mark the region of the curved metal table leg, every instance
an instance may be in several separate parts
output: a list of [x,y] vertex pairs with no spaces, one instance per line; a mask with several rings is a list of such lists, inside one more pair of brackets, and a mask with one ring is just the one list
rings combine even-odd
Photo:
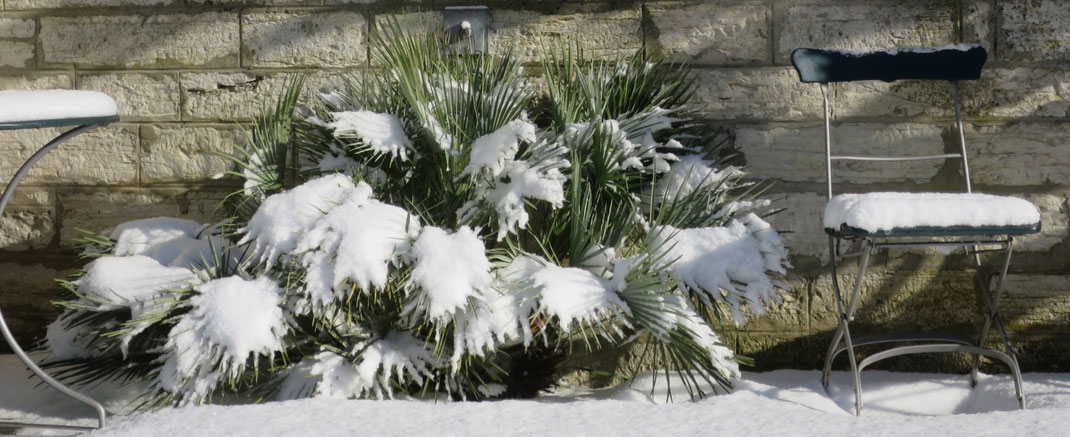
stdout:
[[[98,428],[103,428],[106,423],[106,410],[99,402],[60,383],[47,374],[35,363],[17,343],[0,312],[0,330],[5,340],[20,360],[37,376],[50,386],[70,397],[93,408],[96,412],[98,417]],[[58,136],[32,155],[15,174],[0,198],[0,217],[1,217],[18,184],[34,164],[50,151],[73,137],[98,127],[98,125],[83,125],[70,130]],[[70,429],[85,429],[82,427],[74,427],[18,423],[22,426]]]

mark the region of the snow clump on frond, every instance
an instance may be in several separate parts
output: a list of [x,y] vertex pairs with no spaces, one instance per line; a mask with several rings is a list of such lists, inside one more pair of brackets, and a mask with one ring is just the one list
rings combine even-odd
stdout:
[[258,356],[269,357],[283,349],[283,338],[288,331],[280,305],[283,291],[271,278],[263,277],[252,280],[233,276],[210,281],[195,287],[199,294],[190,299],[190,310],[172,330],[160,359],[163,363],[156,380],[159,387],[180,399],[179,404],[194,403],[206,398],[222,383],[239,379],[251,358],[255,369]]
[[[569,167],[566,149],[557,144],[537,139],[535,126],[527,120],[517,119],[508,123],[494,132],[477,138],[472,145],[469,164],[461,174],[473,176],[476,181],[474,200],[467,201],[457,213],[462,222],[467,222],[482,211],[492,210],[498,220],[497,240],[501,241],[509,234],[526,227],[529,219],[525,199],[547,201],[555,210],[563,205],[565,177],[561,170]],[[528,147],[523,153],[519,153],[521,141],[528,143]]]
[[785,274],[788,266],[787,251],[777,233],[763,220],[752,212],[741,219],[734,220],[724,227],[715,227],[680,229],[667,225],[656,226],[651,232],[650,249],[665,254],[665,259],[673,261],[670,267],[672,277],[698,294],[708,305],[710,298],[728,305],[737,324],[744,320],[739,301],[747,302],[756,314],[764,314],[763,304],[776,301],[775,288],[780,286],[767,276],[767,272]]
[[443,324],[450,321],[456,313],[463,310],[472,299],[480,299],[483,292],[492,286],[493,280],[490,261],[486,257],[486,250],[477,233],[464,225],[452,234],[438,227],[425,227],[412,247],[412,257],[416,260],[407,291],[414,298],[406,308],[406,313],[414,312],[425,315],[434,322]]
[[397,116],[390,114],[382,114],[364,110],[332,113],[334,120],[327,125],[335,131],[335,137],[341,139],[351,138],[355,137],[377,154],[388,155],[405,162],[414,149],[411,140],[406,136],[401,123]]
[[[310,373],[314,377],[318,377],[315,386],[315,392],[322,396],[338,398],[393,398],[394,386],[410,383],[422,384],[441,363],[434,353],[426,347],[425,343],[404,332],[392,331],[382,337],[356,343],[349,352],[355,356],[351,359],[329,351],[320,352],[314,358]],[[300,375],[294,375],[290,377],[303,377]]]

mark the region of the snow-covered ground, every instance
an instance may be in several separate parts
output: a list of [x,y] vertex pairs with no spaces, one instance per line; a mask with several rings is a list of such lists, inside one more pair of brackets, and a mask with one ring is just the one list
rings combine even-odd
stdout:
[[[1025,374],[1028,410],[1017,411],[1011,379],[1007,375],[984,376],[977,387],[971,390],[966,375],[865,372],[863,380],[866,404],[862,417],[853,417],[849,373],[835,373],[830,397],[822,390],[817,371],[780,370],[775,372],[746,374],[733,393],[696,402],[682,401],[687,395],[680,389],[677,403],[664,404],[665,389],[650,394],[648,379],[626,387],[602,390],[564,389],[540,399],[460,403],[413,401],[353,401],[321,398],[250,405],[191,407],[124,416],[113,416],[107,429],[92,434],[104,436],[270,436],[432,435],[439,436],[520,435],[648,436],[653,435],[826,435],[905,436],[1066,435],[1070,430],[1070,374]],[[93,424],[89,410],[35,385],[12,355],[0,355],[0,419],[37,419],[31,411],[47,417],[53,423]],[[110,397],[109,408],[120,408],[129,395],[92,389],[91,393]],[[18,430],[28,434],[40,431]]]

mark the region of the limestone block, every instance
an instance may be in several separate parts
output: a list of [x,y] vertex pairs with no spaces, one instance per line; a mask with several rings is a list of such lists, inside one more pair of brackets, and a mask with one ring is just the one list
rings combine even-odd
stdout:
[[72,65],[87,68],[111,67],[153,68],[202,67],[237,67],[239,62],[239,29],[238,14],[229,12],[207,12],[194,14],[78,16],[42,17],[40,34],[41,62],[48,65]]
[[[46,183],[53,184],[114,184],[135,183],[137,179],[137,158],[136,154],[138,130],[136,126],[113,124],[75,137],[47,155],[38,162],[23,180],[24,184]],[[46,129],[0,131],[0,156],[5,157],[0,162],[0,180],[9,181],[25,160],[49,141],[63,132],[64,128],[50,128]]]
[[1067,138],[1065,125],[1061,123],[1046,123],[1034,122],[992,125],[988,124],[968,124],[965,133],[970,161],[971,177],[974,183],[994,185],[1035,185],[1047,183],[1064,184],[1070,179],[1070,142]]
[[998,2],[999,26],[997,33],[997,45],[999,49],[1001,62],[1012,64],[1023,62],[1048,61],[1065,61],[1070,59],[1070,40],[1064,37],[1066,26],[1070,19],[1070,10],[1063,1],[1056,0],[1011,0]]
[[998,54],[995,48],[996,31],[995,33],[996,13],[993,7],[993,2],[986,0],[967,0],[963,2],[962,33],[962,42],[978,44],[985,48],[988,54],[987,64],[992,65],[997,59]]
[[[768,124],[736,127],[736,145],[744,152],[747,162],[747,169],[753,176],[790,181],[825,183],[824,124]],[[897,154],[924,155],[942,154],[944,149],[943,129],[936,125],[916,123],[890,124],[846,123],[834,125],[831,130],[834,154],[873,156],[884,156]],[[879,163],[852,161],[834,162],[832,183],[925,182],[934,177],[944,162],[940,160]]]
[[29,42],[1,40],[0,43],[0,67],[13,68],[34,68],[34,44]]
[[695,103],[701,107],[702,113],[712,119],[733,120],[821,120],[823,109],[820,89],[817,85],[800,83],[794,69],[787,67],[764,67],[762,68],[727,68],[704,70],[699,71],[696,83]]
[[491,53],[504,53],[512,48],[515,55],[524,62],[540,62],[543,44],[572,41],[578,43],[584,48],[586,56],[596,59],[613,59],[633,54],[642,48],[640,9],[635,7],[605,11],[572,10],[564,8],[551,14],[526,10],[491,9],[491,21],[488,47]]
[[183,119],[188,120],[227,120],[250,119],[263,110],[266,106],[281,90],[267,75],[247,73],[194,72],[182,74],[180,81],[183,96],[182,105]]
[[428,32],[441,31],[443,24],[443,11],[422,11],[420,12],[390,13],[377,15],[374,17],[375,29],[376,33],[381,32],[396,23],[400,28],[410,32]]
[[1037,328],[1042,331],[1060,330],[1064,332],[1070,328],[1070,275],[1010,274],[1007,279],[1005,297],[1002,302],[1001,309],[1008,327],[1015,331],[1033,328]]
[[78,85],[80,89],[101,91],[115,98],[118,105],[119,114],[124,121],[180,120],[180,90],[177,75],[160,73],[104,73],[102,74],[84,74],[79,76]]
[[74,81],[72,75],[67,72],[26,72],[28,73],[15,76],[0,76],[0,88],[10,90],[29,90],[52,89],[67,89],[71,88]]
[[[1070,104],[1065,97],[1070,88],[1070,72],[1039,68],[1003,68],[994,67],[984,69],[981,80],[960,82],[963,112],[965,120],[1035,117],[1066,118],[1070,113]],[[919,116],[954,117],[953,101],[948,83],[939,81],[898,81],[890,83],[869,81],[833,84],[832,109],[837,116],[850,117],[910,117]]]
[[[194,72],[181,74],[180,84],[183,95],[182,104],[183,121],[217,121],[248,120],[276,102],[290,79],[291,75],[282,73],[222,72]],[[310,96],[317,93],[341,89],[345,77],[359,77],[359,71],[319,71],[308,76],[304,89],[303,101],[307,101]]]
[[132,220],[163,216],[184,218],[204,223],[212,223],[223,218],[222,211],[216,208],[228,193],[224,190],[144,189],[120,189],[109,191],[104,191],[85,189],[64,189],[57,192],[61,211],[60,247],[68,249],[73,248],[75,239],[84,235],[76,229],[83,229],[108,235],[118,224]]
[[154,6],[178,3],[180,1],[172,0],[5,0],[4,7],[7,10],[25,10],[58,9],[99,7],[120,6]]
[[13,196],[0,221],[0,250],[9,251],[20,251],[40,249],[48,245],[52,239],[55,232],[55,210],[51,192],[44,189],[28,187],[20,187]]
[[[761,306],[761,310],[757,311],[744,301],[740,303],[745,318],[743,324],[738,328],[750,331],[793,331],[806,330],[808,323],[808,310],[807,305],[809,284],[804,278],[792,277],[782,280],[786,288],[776,291],[779,301],[767,303]],[[725,323],[732,324],[731,314],[726,307],[722,307],[726,318]]]
[[779,64],[790,64],[790,54],[794,49],[802,47],[825,48],[851,48],[936,46],[959,42],[956,26],[959,14],[957,2],[944,2],[899,4],[891,1],[877,4],[838,4],[833,7],[827,4],[797,5],[779,9],[779,29],[776,38],[775,62]]
[[261,12],[247,13],[242,15],[243,37],[243,57],[245,66],[256,67],[285,67],[300,66],[345,67],[363,64],[367,58],[367,23],[362,14],[348,12],[327,11],[323,12]]
[[1067,198],[1060,195],[1046,194],[1025,194],[1020,196],[1035,204],[1041,213],[1042,228],[1040,233],[1022,236],[1015,239],[1014,251],[1017,253],[1022,252],[1047,252],[1070,236],[1070,215],[1068,215],[1068,203]]
[[796,193],[778,193],[767,196],[774,208],[784,208],[784,210],[765,218],[780,234],[791,256],[816,256],[823,260],[828,260],[828,243],[827,236],[824,232],[822,219],[826,202],[824,194],[810,193]]
[[234,162],[220,154],[233,155],[235,144],[244,143],[245,135],[239,128],[232,126],[150,125],[141,128],[141,173],[142,183],[149,183],[209,180],[215,175],[234,169]]
[[[876,264],[873,260],[867,272],[853,325],[866,326],[857,330],[855,335],[864,332],[873,333],[876,326],[882,331],[940,330],[975,335],[974,329],[983,319],[975,296],[973,272],[948,270],[911,270],[915,267],[910,261],[894,260],[885,265]],[[824,269],[814,282],[811,297],[811,325],[814,330],[834,329],[838,325],[837,310],[831,278],[831,269]],[[841,273],[839,280],[845,299],[849,299],[857,276],[852,269],[851,273]],[[853,258],[848,264],[855,265]]]
[[647,47],[655,53],[676,61],[713,65],[732,65],[770,62],[770,8],[763,5],[742,5],[736,6],[699,2],[649,3],[647,10],[653,24],[656,37],[647,40]]
[[32,18],[26,17],[6,16],[0,16],[0,38],[32,38],[35,33],[35,23]]

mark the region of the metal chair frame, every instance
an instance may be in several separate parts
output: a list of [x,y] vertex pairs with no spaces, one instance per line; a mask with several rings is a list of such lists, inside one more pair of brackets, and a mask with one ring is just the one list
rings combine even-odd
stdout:
[[[36,121],[0,124],[0,130],[8,130],[77,124],[78,126],[59,135],[33,154],[17,171],[0,197],[0,218],[19,184],[33,165],[51,151],[70,139],[99,127],[118,120],[118,117],[106,117],[78,119]],[[70,388],[51,377],[33,361],[17,342],[6,323],[1,311],[0,314],[0,333],[22,363],[44,382],[65,395],[94,409],[99,425],[94,427],[6,421],[0,420],[0,425],[16,427],[61,429],[81,431],[102,428],[106,425],[107,413],[103,405],[94,399]]]
[[[1003,323],[999,308],[1013,247],[1012,235],[990,235],[929,238],[924,236],[908,237],[853,236],[831,233],[828,238],[834,291],[839,322],[826,353],[821,383],[828,390],[832,363],[839,354],[846,350],[852,374],[855,394],[855,414],[860,416],[863,405],[860,371],[868,366],[884,359],[907,354],[951,352],[973,354],[970,377],[971,385],[976,387],[980,357],[985,356],[1005,363],[1013,375],[1019,408],[1025,409],[1025,403],[1021,374],[1016,354]],[[973,257],[983,302],[984,323],[976,340],[971,340],[939,335],[876,335],[853,338],[849,326],[856,310],[870,256],[874,252],[887,247],[946,246],[962,247]],[[884,156],[880,157],[833,155],[831,151],[829,82],[820,82],[824,105],[827,199],[832,200],[832,161],[859,161],[882,162],[946,159],[961,159],[967,194],[972,192],[964,134],[958,80],[949,80],[954,105],[960,148],[960,153],[920,156]],[[839,281],[838,261],[841,243],[845,240],[861,241],[862,251],[854,255],[859,256],[857,277],[849,297],[845,296]],[[1003,260],[999,273],[988,275],[980,257],[983,252],[1003,253]],[[891,347],[874,353],[859,360],[855,351],[857,347],[883,343],[911,343]],[[984,347],[992,327],[996,329],[1002,339],[1004,351]],[[990,286],[994,275],[995,287]],[[993,246],[997,249],[980,249]]]

